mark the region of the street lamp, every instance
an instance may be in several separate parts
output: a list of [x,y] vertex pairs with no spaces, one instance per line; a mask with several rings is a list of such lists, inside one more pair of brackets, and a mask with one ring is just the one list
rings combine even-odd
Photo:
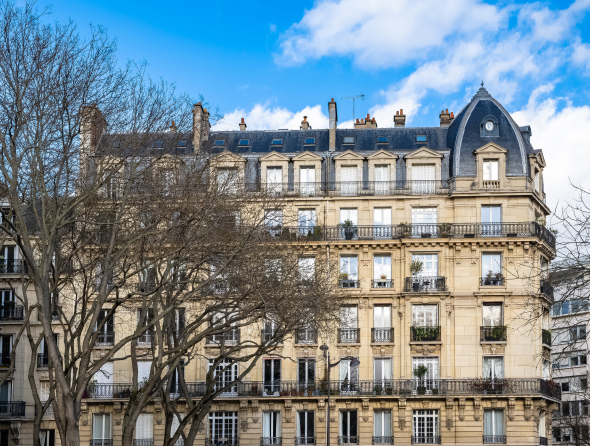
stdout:
[[338,361],[336,363],[330,364],[330,360],[329,347],[325,345],[320,346],[320,350],[324,351],[324,355],[326,359],[326,365],[327,387],[328,393],[326,413],[327,424],[326,435],[326,446],[330,446],[330,395],[331,391],[330,386],[330,369],[340,364],[341,360],[350,360],[350,367],[357,367],[360,363],[359,359],[351,356],[349,356],[342,358]]

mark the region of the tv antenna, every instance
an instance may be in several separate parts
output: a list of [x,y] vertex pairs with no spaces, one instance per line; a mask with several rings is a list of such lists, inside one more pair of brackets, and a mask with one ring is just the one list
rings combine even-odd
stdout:
[[358,99],[364,100],[365,99],[365,95],[361,92],[361,94],[360,95],[345,97],[340,98],[343,99],[347,99],[352,100],[353,104],[353,124],[354,126],[355,118],[355,100]]

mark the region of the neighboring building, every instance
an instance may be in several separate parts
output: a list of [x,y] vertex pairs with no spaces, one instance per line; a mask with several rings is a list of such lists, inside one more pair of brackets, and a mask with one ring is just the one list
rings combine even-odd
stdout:
[[[547,444],[551,417],[561,393],[550,384],[547,362],[550,347],[542,344],[542,330],[548,328],[552,294],[545,284],[511,277],[522,264],[539,269],[555,256],[555,237],[535,221],[549,214],[543,187],[544,156],[530,146],[531,127],[519,127],[501,105],[482,87],[457,116],[443,110],[438,127],[406,128],[403,110],[393,117],[394,127],[380,129],[373,117],[358,121],[353,129],[337,129],[337,107],[333,99],[329,104],[330,129],[312,129],[305,117],[300,130],[248,131],[244,122],[239,131],[210,132],[200,104],[195,106],[195,133],[188,134],[180,152],[188,157],[195,149],[212,152],[216,167],[238,169],[248,190],[268,189],[291,198],[281,215],[274,213],[272,219],[298,220],[298,227],[286,229],[307,238],[302,264],[312,261],[312,253],[327,246],[340,263],[340,285],[346,294],[341,308],[348,321],[329,345],[332,361],[351,356],[361,361],[357,367],[347,359],[331,371],[332,389],[330,420],[326,420],[326,392],[322,390],[325,367],[316,332],[299,334],[294,341],[285,343],[281,353],[293,361],[270,356],[263,359],[244,384],[218,398],[196,443],[202,445],[325,444],[328,423],[332,444],[468,444],[501,443],[528,445]],[[20,439],[21,446],[31,444],[33,408],[27,383],[28,349],[24,341],[18,346],[17,365],[12,379],[1,391],[0,411],[2,435]],[[123,393],[88,394],[81,422],[82,444],[116,445],[121,432]],[[140,416],[137,437],[158,445],[163,437],[161,414],[156,408]],[[19,330],[19,309],[2,312],[3,354],[10,351],[10,335]],[[116,362],[104,387],[117,383],[121,389],[131,381],[129,364]],[[520,318],[531,299],[542,308],[542,319],[523,329]],[[205,358],[185,367],[185,377],[196,382],[203,381],[208,365]],[[18,255],[7,247],[0,277],[7,285]],[[42,347],[37,366],[40,392],[48,384]],[[45,445],[53,445],[56,428],[49,415],[44,423]],[[419,382],[412,372],[422,364],[428,371]],[[410,270],[416,259],[422,263],[422,271]],[[204,358],[214,344],[203,346]],[[10,303],[10,293],[6,289],[3,300]],[[12,283],[17,293],[23,292],[18,283]],[[104,340],[110,343],[108,326]]]

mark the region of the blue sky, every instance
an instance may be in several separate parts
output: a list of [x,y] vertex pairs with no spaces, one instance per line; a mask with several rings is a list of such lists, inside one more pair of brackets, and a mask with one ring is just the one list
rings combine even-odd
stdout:
[[147,60],[150,74],[175,83],[179,90],[196,97],[201,93],[226,116],[217,128],[237,129],[240,116],[245,118],[249,129],[298,128],[304,114],[315,128],[327,128],[327,102],[333,97],[337,100],[340,126],[351,126],[352,103],[339,98],[364,93],[365,101],[357,101],[357,117],[372,114],[380,127],[392,126],[394,112],[402,107],[408,116],[408,125],[438,125],[438,113],[445,107],[457,113],[468,101],[484,79],[486,89],[510,111],[520,125],[532,125],[534,147],[543,149],[548,165],[545,178],[550,205],[569,197],[568,177],[578,184],[588,183],[585,163],[571,162],[578,157],[588,158],[590,121],[590,0],[542,2],[487,2],[476,0],[386,0],[262,1],[142,1],[84,0],[47,2],[40,0],[38,6],[52,5],[52,20],[75,19],[83,36],[90,23],[103,25],[117,41],[120,61]]

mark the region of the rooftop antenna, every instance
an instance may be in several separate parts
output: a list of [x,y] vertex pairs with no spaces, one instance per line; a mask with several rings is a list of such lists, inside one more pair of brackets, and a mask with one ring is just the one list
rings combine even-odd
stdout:
[[363,100],[365,99],[365,95],[361,92],[361,94],[360,95],[345,97],[340,98],[343,99],[351,99],[353,103],[353,124],[354,126],[355,118],[355,100],[361,98],[359,99]]

